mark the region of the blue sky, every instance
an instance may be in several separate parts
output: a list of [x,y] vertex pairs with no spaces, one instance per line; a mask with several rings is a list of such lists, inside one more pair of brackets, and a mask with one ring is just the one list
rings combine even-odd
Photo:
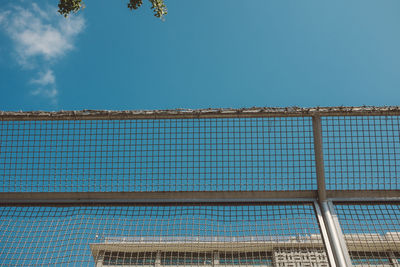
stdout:
[[400,2],[396,0],[377,1],[373,0],[333,1],[308,0],[304,1],[276,1],[254,0],[246,2],[233,0],[204,1],[186,1],[166,0],[169,12],[164,23],[153,16],[147,2],[138,11],[130,12],[126,7],[126,0],[85,0],[86,8],[76,16],[66,20],[56,14],[56,0],[29,1],[23,0],[2,0],[0,7],[0,110],[147,109],[269,106],[399,105],[400,95]]

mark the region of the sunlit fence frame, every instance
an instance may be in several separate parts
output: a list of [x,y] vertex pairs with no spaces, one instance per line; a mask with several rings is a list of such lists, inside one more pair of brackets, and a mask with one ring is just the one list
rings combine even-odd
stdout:
[[[399,118],[400,114],[400,107],[340,107],[318,108],[266,108],[232,109],[175,110],[139,111],[94,111],[88,110],[80,111],[40,112],[0,112],[0,121],[45,121],[78,120],[143,120],[194,119],[223,118],[256,118],[271,117],[276,118],[293,117],[312,118],[312,125],[315,169],[317,181],[317,190],[265,191],[195,191],[187,192],[183,191],[159,192],[0,192],[0,206],[70,206],[101,205],[227,205],[231,203],[259,203],[264,203],[270,205],[276,203],[313,203],[329,261],[331,266],[352,266],[351,259],[340,223],[340,219],[335,210],[335,203],[391,203],[395,205],[400,205],[400,190],[396,189],[388,190],[377,189],[359,190],[327,190],[325,177],[323,128],[321,119],[329,117],[370,117],[383,116]],[[400,179],[397,175],[394,179]]]

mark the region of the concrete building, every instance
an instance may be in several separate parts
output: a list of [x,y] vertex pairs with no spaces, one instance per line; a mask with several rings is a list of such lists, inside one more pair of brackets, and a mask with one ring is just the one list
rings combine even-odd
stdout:
[[[272,266],[283,267],[312,267],[317,266],[322,267],[329,266],[328,260],[320,234],[307,236],[233,237],[155,237],[138,238],[134,237],[110,237],[105,239],[103,243],[89,244],[97,267],[104,266],[159,267],[167,266],[172,267],[192,267],[196,266],[207,267],[257,266],[262,267]],[[357,234],[345,235],[347,247],[354,266],[395,266],[400,267],[400,233],[375,234]]]

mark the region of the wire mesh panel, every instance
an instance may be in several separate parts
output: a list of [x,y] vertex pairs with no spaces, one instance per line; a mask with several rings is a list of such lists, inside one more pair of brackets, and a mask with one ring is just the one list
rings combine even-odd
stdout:
[[[122,266],[160,267],[197,266],[211,267],[254,266],[329,266],[327,254],[338,263],[348,260],[341,247],[345,242],[353,264],[363,266],[400,266],[400,204],[396,202],[355,204],[351,202],[336,203],[335,208],[345,237],[336,232],[334,218],[330,213],[331,197],[338,199],[373,197],[398,199],[400,187],[400,108],[257,109],[186,112],[174,111],[127,112],[79,112],[76,118],[74,112],[44,113],[0,113],[0,224],[0,265],[19,266]],[[331,237],[328,253],[323,242],[319,222],[328,226],[322,231]],[[317,221],[313,200],[325,201]],[[369,191],[370,197],[362,190],[380,190]]]
[[324,149],[326,180],[327,189],[336,190],[374,190],[381,189],[396,190],[400,189],[400,116],[340,116],[338,117],[324,117],[322,120],[322,129],[324,144]]
[[334,206],[340,223],[353,265],[374,266],[398,266],[400,262],[400,203],[392,204],[338,204]]
[[128,120],[12,121],[0,121],[0,192],[117,192],[124,191],[137,192],[160,191],[218,191],[291,190],[316,189],[316,185],[311,118],[248,118]]
[[180,206],[99,206],[77,207],[0,207],[0,264],[13,266],[34,265],[94,266],[111,265],[158,266],[237,266],[298,266],[329,266],[313,206],[308,204],[275,205],[200,206],[196,205]]

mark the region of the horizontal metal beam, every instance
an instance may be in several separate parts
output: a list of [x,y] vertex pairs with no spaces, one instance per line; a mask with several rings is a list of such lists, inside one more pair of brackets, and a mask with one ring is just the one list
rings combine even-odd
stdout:
[[253,108],[233,109],[228,108],[222,109],[201,109],[195,110],[187,109],[165,110],[110,111],[104,110],[61,111],[55,112],[34,111],[32,112],[10,112],[0,111],[0,120],[7,121],[24,121],[47,120],[121,120],[134,119],[138,120],[143,119],[183,119],[216,118],[246,118],[269,117],[299,117],[326,116],[365,116],[400,115],[400,106],[393,106],[391,107],[327,107],[305,108],[294,107],[282,108],[257,107]]
[[204,191],[188,192],[30,192],[0,193],[0,205],[24,204],[28,205],[33,204],[126,204],[140,204],[185,203],[221,203],[252,202],[309,202],[314,200],[317,196],[317,191],[312,190],[304,191],[231,191],[224,192],[222,191],[212,191],[208,192]]
[[[79,205],[88,204],[152,204],[175,203],[244,203],[267,202],[311,202],[318,199],[318,190],[299,190],[297,191],[206,191],[183,192],[22,192],[0,193],[0,205],[15,205],[48,204],[75,204]],[[377,201],[400,201],[400,190],[369,190],[363,191],[349,190],[351,191],[339,190],[337,191],[327,190],[327,199],[338,202]]]
[[327,199],[334,201],[376,201],[381,200],[386,201],[395,200],[400,200],[400,190],[326,190]]

